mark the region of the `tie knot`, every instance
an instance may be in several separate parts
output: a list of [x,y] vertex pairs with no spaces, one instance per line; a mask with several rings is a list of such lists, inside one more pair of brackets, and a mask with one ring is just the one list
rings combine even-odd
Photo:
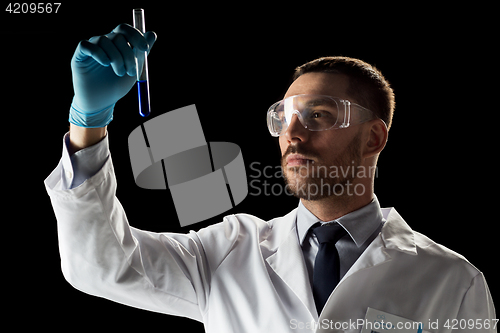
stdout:
[[330,242],[335,244],[336,242],[347,234],[345,230],[341,225],[337,223],[332,223],[334,224],[330,224],[314,228],[313,232],[316,236],[320,244],[325,243],[330,243]]

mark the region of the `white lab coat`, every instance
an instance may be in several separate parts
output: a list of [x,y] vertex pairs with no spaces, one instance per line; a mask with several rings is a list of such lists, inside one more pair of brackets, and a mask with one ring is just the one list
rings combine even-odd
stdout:
[[[361,327],[346,327],[336,330],[332,322],[347,323],[364,318],[368,307],[423,323],[425,332],[451,332],[443,326],[447,320],[490,320],[496,317],[493,303],[483,275],[463,257],[412,230],[394,209],[383,209],[383,214],[387,221],[377,237],[345,275],[332,294],[318,319],[306,268],[295,228],[296,209],[283,217],[267,221],[245,214],[226,216],[222,222],[188,234],[156,233],[139,230],[129,226],[124,210],[115,196],[116,182],[110,157],[100,171],[80,186],[70,190],[60,190],[61,162],[45,182],[58,221],[59,245],[64,277],[76,288],[84,292],[143,309],[191,318],[203,322],[207,332],[219,333],[268,332],[311,332],[310,327],[327,328],[337,332],[359,332]],[[476,332],[496,332],[496,329],[481,329]],[[439,325],[438,329],[428,327],[437,320]]]

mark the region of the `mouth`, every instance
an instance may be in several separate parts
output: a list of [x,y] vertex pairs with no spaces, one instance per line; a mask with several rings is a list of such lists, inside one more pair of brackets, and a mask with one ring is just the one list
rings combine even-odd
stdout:
[[296,166],[303,166],[314,163],[314,160],[311,159],[303,155],[299,154],[289,154],[291,155],[287,156],[286,161],[287,166],[291,167]]

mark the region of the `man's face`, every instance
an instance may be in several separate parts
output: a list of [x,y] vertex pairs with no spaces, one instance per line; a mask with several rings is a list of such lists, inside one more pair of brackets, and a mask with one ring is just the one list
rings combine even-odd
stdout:
[[[295,114],[284,135],[278,137],[282,156],[282,165],[284,177],[290,192],[294,193],[297,197],[309,200],[318,200],[331,195],[343,196],[353,192],[353,181],[355,177],[353,173],[361,163],[361,137],[358,126],[354,126],[343,129],[333,129],[321,131],[310,131],[303,126]],[[346,92],[350,81],[347,76],[339,74],[321,73],[308,73],[299,77],[289,88],[284,98],[301,94],[327,95],[349,100],[356,103]]]

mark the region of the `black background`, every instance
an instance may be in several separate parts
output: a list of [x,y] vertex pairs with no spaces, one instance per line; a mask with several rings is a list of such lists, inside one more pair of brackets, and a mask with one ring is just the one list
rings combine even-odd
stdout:
[[[394,87],[397,106],[388,143],[379,160],[375,191],[383,207],[395,207],[412,228],[463,255],[485,274],[495,301],[500,293],[497,259],[498,217],[495,213],[498,195],[496,119],[498,107],[494,92],[499,87],[494,75],[493,31],[486,14],[494,8],[446,7],[433,8],[409,3],[399,6],[365,6],[358,3],[321,5],[311,2],[299,5],[272,3],[266,5],[226,3],[186,4],[136,1],[102,8],[103,2],[66,2],[62,3],[57,14],[8,14],[2,7],[1,50],[4,85],[2,92],[2,145],[5,152],[3,186],[5,192],[3,241],[5,289],[13,298],[9,303],[14,313],[22,313],[33,319],[17,323],[22,327],[54,328],[68,326],[84,329],[177,329],[178,325],[202,332],[202,325],[186,319],[138,310],[79,292],[66,282],[61,274],[55,216],[42,182],[57,165],[62,150],[62,138],[68,127],[67,116],[73,94],[70,65],[71,56],[80,40],[108,33],[119,23],[132,21],[132,8],[143,7],[146,13],[146,27],[159,35],[149,59],[152,117],[189,104],[196,104],[207,141],[230,141],[241,146],[250,181],[258,175],[250,166],[278,166],[280,154],[275,140],[268,135],[265,120],[267,108],[284,95],[295,67],[320,56],[337,55],[357,57],[378,67]],[[125,208],[131,225],[151,231],[189,232],[219,222],[223,215],[242,212],[268,219],[285,214],[297,206],[297,199],[283,195],[257,196],[254,188],[240,205],[224,214],[188,227],[180,228],[169,192],[142,190],[135,185],[129,161],[127,139],[130,132],[145,120],[138,115],[135,88],[116,105],[114,121],[109,125],[109,141],[118,181],[117,195]],[[281,180],[260,178],[271,184],[282,184]]]

